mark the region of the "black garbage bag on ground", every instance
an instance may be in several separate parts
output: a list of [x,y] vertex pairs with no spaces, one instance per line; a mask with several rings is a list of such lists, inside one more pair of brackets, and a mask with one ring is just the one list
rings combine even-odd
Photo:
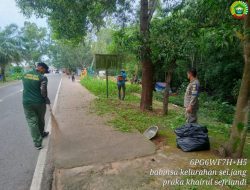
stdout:
[[183,126],[176,129],[175,130],[176,135],[177,135],[176,141],[177,143],[177,147],[182,149],[182,150],[186,152],[204,150],[208,150],[210,149],[210,145],[208,136],[208,132],[207,128],[194,123],[184,124]]

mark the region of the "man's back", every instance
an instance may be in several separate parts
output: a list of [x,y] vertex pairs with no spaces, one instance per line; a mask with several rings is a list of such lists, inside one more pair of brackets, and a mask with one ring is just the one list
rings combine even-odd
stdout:
[[41,92],[41,85],[43,81],[47,83],[47,77],[46,77],[39,73],[35,70],[31,70],[24,74],[22,81],[23,81],[23,104],[41,104],[45,103],[45,100]]

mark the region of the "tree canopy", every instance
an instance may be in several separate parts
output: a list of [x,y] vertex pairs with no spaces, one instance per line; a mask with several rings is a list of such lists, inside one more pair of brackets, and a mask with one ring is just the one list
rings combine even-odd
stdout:
[[36,24],[28,22],[25,22],[23,27],[21,28],[19,33],[19,37],[21,41],[21,45],[23,57],[24,60],[31,65],[34,65],[36,62],[41,61],[43,56],[46,55],[48,46],[49,46],[49,37],[47,33],[47,29],[45,28],[39,28]]
[[0,63],[1,73],[3,77],[3,81],[5,81],[5,69],[6,65],[12,62],[18,62],[21,60],[21,56],[20,49],[21,51],[19,40],[17,36],[18,34],[18,29],[17,25],[13,24],[12,24],[8,26],[7,26],[2,30],[0,30]]
[[[128,2],[125,0],[111,0],[107,1],[99,0],[86,0],[82,1],[62,0],[16,0],[17,4],[25,15],[29,16],[32,14],[42,17],[46,16],[51,27],[53,32],[54,37],[58,39],[69,39],[77,41],[80,41],[86,36],[87,32],[95,28],[99,28],[105,25],[105,19],[107,16],[111,16],[114,12],[118,13],[121,8],[123,9],[127,7]],[[124,5],[126,6],[119,6]]]

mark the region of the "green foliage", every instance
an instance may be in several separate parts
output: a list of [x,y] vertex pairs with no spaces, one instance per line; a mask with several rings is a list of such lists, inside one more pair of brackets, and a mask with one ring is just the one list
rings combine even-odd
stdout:
[[133,26],[132,24],[132,26],[118,30],[112,34],[112,43],[110,47],[110,49],[112,52],[119,53],[134,54],[138,57],[139,57],[140,39],[139,35],[138,26],[137,25]]
[[114,32],[114,30],[109,28],[102,28],[101,30],[97,32],[96,36],[96,40],[92,40],[92,43],[91,41],[92,46],[91,50],[93,54],[107,54],[111,53],[110,48],[110,46],[112,42],[112,36]]
[[[203,117],[205,117],[210,121],[218,122],[222,122],[227,124],[231,124],[233,120],[233,115],[235,111],[235,107],[231,105],[226,102],[215,101],[210,98],[206,93],[202,93],[201,95],[200,93],[199,103],[200,107],[199,108],[199,115]],[[176,96],[170,96],[169,98],[169,102],[176,105],[183,107],[183,101],[184,93],[181,93]],[[155,99],[159,101],[162,101],[163,97],[163,93],[156,92],[154,95]]]
[[23,73],[14,73],[9,76],[9,77],[14,80],[21,80],[23,75],[21,74]]
[[[151,32],[151,44],[150,44],[152,51],[152,57],[155,64],[157,64],[157,72],[165,72],[168,68],[172,60],[177,59],[183,59],[190,53],[186,50],[191,48],[186,46],[191,45],[188,38],[190,38],[190,32],[193,28],[192,27],[192,23],[190,20],[183,18],[183,13],[180,11],[176,11],[169,16],[165,18],[157,18],[153,19],[152,23]],[[185,30],[182,29],[185,28]]]
[[90,43],[86,41],[87,42],[82,42],[78,44],[73,44],[69,42],[65,41],[55,41],[49,48],[49,55],[52,60],[52,65],[53,65],[57,68],[66,68],[70,70],[71,71],[75,71],[77,67],[78,68],[85,68],[90,67],[92,62],[93,56],[91,52]]
[[238,123],[237,127],[239,131],[242,131],[243,130],[245,126],[244,123]]
[[[198,72],[198,77],[201,84],[201,90],[206,92],[213,97],[213,100],[235,104],[239,89],[240,80],[242,75],[243,65],[244,62],[242,49],[243,27],[243,22],[233,18],[229,11],[230,6],[233,1],[222,0],[222,1],[213,0],[209,1],[205,0],[196,0],[192,1],[185,1],[174,9],[170,10],[165,14],[163,9],[157,12],[156,16],[151,20],[150,39],[150,46],[154,68],[155,81],[164,81],[166,73],[172,65],[170,64],[176,59],[176,63],[172,80],[171,86],[178,90],[186,79],[186,74],[187,68],[192,67],[196,68]],[[136,58],[138,58],[140,47],[140,43],[139,26],[135,24],[120,30],[114,33],[112,46],[114,50],[124,52],[130,57],[134,57],[134,61],[127,60],[127,64],[133,63],[137,63]]]
[[128,73],[130,75],[137,74],[135,75],[141,76],[141,65],[139,65],[139,50],[140,46],[139,35],[138,27],[136,26],[129,26],[131,27],[124,28],[120,30],[118,30],[112,33],[112,42],[109,46],[109,51],[112,53],[118,54],[122,54],[123,56],[124,62],[123,67]]
[[64,39],[78,41],[82,41],[87,34],[87,31],[95,28],[99,28],[105,24],[104,19],[106,16],[111,15],[115,12],[118,12],[119,6],[125,8],[127,4],[125,0],[108,0],[110,1],[96,0],[93,1],[89,0],[80,1],[76,0],[39,0],[16,0],[17,4],[25,15],[29,16],[34,13],[38,16],[47,16],[55,38],[60,39]]
[[8,67],[7,65],[6,72],[6,76],[8,80],[20,80],[22,78],[23,74],[23,67],[19,66],[13,66],[9,65]]
[[11,69],[13,73],[22,73],[23,72],[23,68],[20,66],[14,66],[16,67],[12,67]]
[[23,27],[20,30],[20,31],[19,35],[23,59],[28,63],[33,66],[36,62],[42,61],[42,56],[46,55],[48,51],[47,50],[49,43],[47,33],[47,29],[42,27],[38,27],[35,23],[25,22]]
[[5,27],[4,30],[0,30],[0,63],[1,65],[5,65],[11,62],[19,61],[20,59],[19,49],[17,36],[18,30],[18,29],[17,25],[12,24],[10,25]]
[[[46,28],[39,28],[35,23],[25,22],[23,27],[19,29],[17,25],[13,24],[6,26],[2,31],[0,28],[0,65],[2,74],[5,76],[5,70],[7,65],[14,62],[17,66],[21,61],[24,61],[30,65],[34,66],[35,62],[41,61],[44,55],[48,54],[47,48],[49,44],[47,31]],[[20,79],[20,67],[13,67],[14,71],[12,71],[13,76],[9,76],[15,79]]]
[[21,58],[20,54],[20,50],[19,41],[17,37],[18,35],[18,29],[17,25],[12,24],[8,26],[6,26],[2,31],[0,28],[0,63],[1,75],[3,76],[3,80],[5,83],[5,70],[6,66],[12,62],[16,62],[16,63],[20,62]]
[[205,102],[201,103],[201,115],[202,113],[205,117],[206,115],[211,118],[215,118],[217,122],[225,122],[223,123],[231,124],[233,120],[233,115],[235,111],[235,107],[231,105],[230,105],[226,102],[213,101],[208,99],[202,99],[200,100]]

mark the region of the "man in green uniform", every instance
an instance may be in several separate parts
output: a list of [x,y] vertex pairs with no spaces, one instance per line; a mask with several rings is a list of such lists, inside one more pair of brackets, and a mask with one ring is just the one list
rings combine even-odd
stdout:
[[29,71],[25,73],[22,79],[23,83],[23,105],[24,111],[26,118],[31,134],[33,141],[35,146],[38,150],[42,148],[42,139],[47,136],[48,136],[49,133],[44,131],[45,123],[46,104],[50,104],[50,100],[47,96],[47,86],[48,80],[46,76],[44,76],[45,73],[49,73],[48,69],[50,68],[44,63],[38,63],[36,69]]
[[199,87],[200,85],[198,79],[195,77],[197,77],[197,73],[195,69],[191,69],[187,72],[187,76],[190,82],[188,86],[187,87],[184,99],[184,103],[186,120],[187,123],[197,123],[197,112],[199,108],[198,96],[199,94]]

